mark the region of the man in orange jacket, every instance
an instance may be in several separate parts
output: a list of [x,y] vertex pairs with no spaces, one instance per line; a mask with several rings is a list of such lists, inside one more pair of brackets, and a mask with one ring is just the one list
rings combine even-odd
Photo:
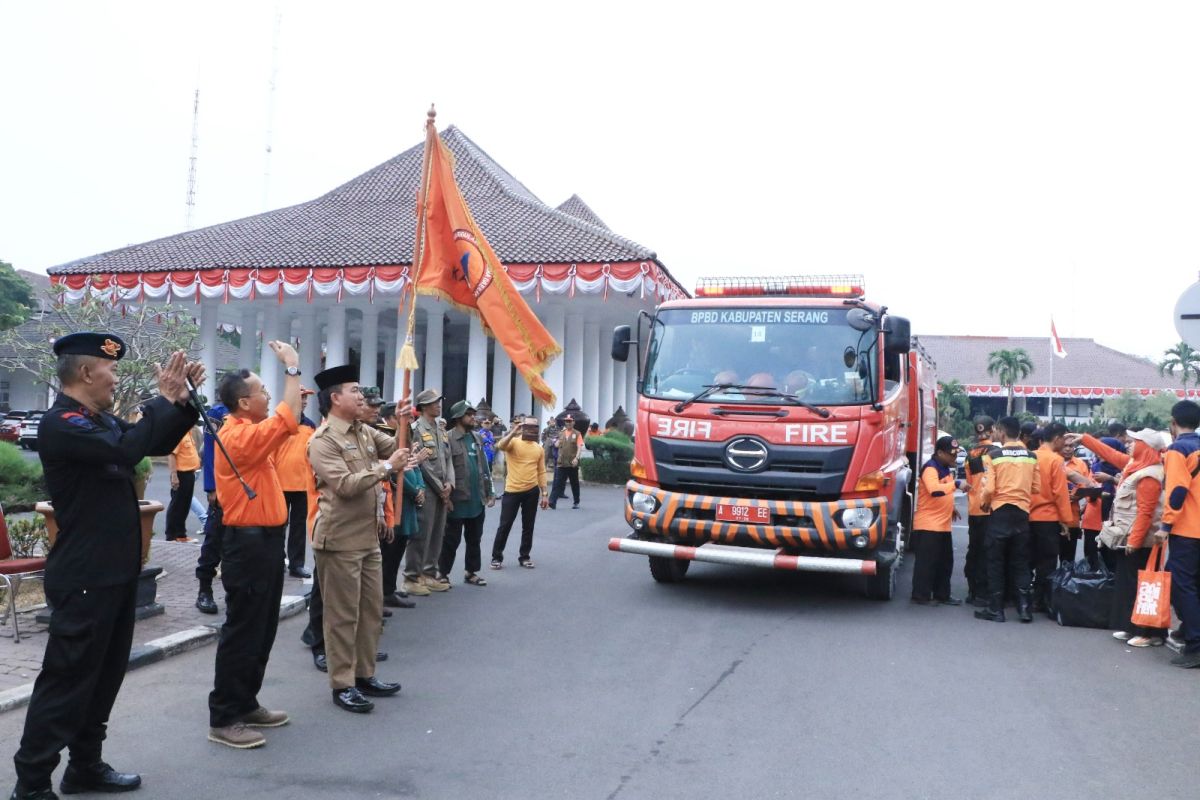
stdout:
[[966,476],[968,484],[968,545],[964,562],[964,573],[968,583],[967,602],[978,607],[987,606],[986,530],[990,512],[984,509],[982,500],[985,482],[992,480],[992,459],[998,449],[991,439],[995,421],[989,416],[980,416],[975,421],[976,444],[968,453],[965,465]]
[[1200,436],[1196,433],[1200,425],[1200,404],[1185,399],[1172,407],[1171,433],[1174,441],[1164,456],[1166,505],[1162,520],[1162,530],[1169,534],[1169,556],[1166,568],[1172,575],[1171,601],[1181,621],[1182,651],[1170,661],[1175,666],[1186,668],[1200,667],[1200,483],[1196,479],[1200,472]]
[[975,612],[975,617],[985,621],[1005,622],[1004,605],[1005,587],[1011,583],[1015,588],[1018,616],[1022,623],[1032,622],[1029,554],[1030,546],[1029,512],[1031,497],[1037,494],[1040,488],[1037,460],[1020,441],[1021,428],[1019,419],[1009,416],[997,421],[993,438],[1003,443],[992,457],[992,481],[984,483],[982,507],[991,511],[986,534],[988,571],[988,607]]
[[1050,423],[1043,429],[1042,442],[1036,453],[1039,488],[1031,497],[1029,514],[1034,573],[1033,611],[1048,611],[1049,582],[1051,574],[1058,566],[1061,539],[1070,536],[1069,526],[1073,522],[1065,466],[1061,454],[1067,432],[1066,426],[1059,423]]
[[[306,474],[311,472],[306,453],[308,443],[317,425],[302,413],[297,433],[290,437],[276,453],[276,469],[288,509],[288,529],[286,547],[289,575],[295,578],[303,579],[311,577],[311,573],[306,567],[307,526],[309,514],[308,495],[307,490],[309,482]],[[314,391],[301,388],[301,402]]]
[[936,441],[934,455],[922,468],[917,484],[917,503],[912,525],[915,533],[916,548],[911,601],[921,605],[961,605],[961,601],[950,594],[950,587],[953,565],[952,523],[960,517],[955,505],[955,490],[967,488],[966,481],[956,479],[954,472],[959,445],[953,437],[943,436]]

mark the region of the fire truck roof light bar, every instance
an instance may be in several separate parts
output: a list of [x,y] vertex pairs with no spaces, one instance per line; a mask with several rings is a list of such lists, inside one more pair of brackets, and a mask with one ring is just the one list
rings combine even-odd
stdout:
[[865,294],[865,281],[862,275],[813,275],[809,276],[741,277],[702,278],[697,282],[696,297],[771,296],[837,297],[842,298],[862,298]]

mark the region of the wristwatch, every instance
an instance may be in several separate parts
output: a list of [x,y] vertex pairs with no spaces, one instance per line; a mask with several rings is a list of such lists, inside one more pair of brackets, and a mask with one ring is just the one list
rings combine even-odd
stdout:
[[298,367],[294,366],[288,366],[285,371],[286,375],[293,377],[298,377],[302,374]]

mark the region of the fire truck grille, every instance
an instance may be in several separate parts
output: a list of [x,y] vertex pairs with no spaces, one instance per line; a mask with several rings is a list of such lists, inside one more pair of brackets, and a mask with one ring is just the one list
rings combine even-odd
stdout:
[[853,454],[853,446],[784,446],[761,442],[766,457],[752,469],[737,468],[726,453],[727,442],[715,442],[651,438],[651,447],[660,485],[686,492],[729,497],[812,500],[833,499],[840,495]]

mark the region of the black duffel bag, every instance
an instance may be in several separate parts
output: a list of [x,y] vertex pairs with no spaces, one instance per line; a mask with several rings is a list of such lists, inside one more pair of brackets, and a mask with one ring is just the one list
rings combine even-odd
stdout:
[[1094,564],[1085,558],[1072,563],[1061,564],[1050,577],[1050,588],[1048,602],[1051,617],[1061,626],[1100,628],[1109,628],[1110,608],[1114,594],[1114,576],[1099,558]]

